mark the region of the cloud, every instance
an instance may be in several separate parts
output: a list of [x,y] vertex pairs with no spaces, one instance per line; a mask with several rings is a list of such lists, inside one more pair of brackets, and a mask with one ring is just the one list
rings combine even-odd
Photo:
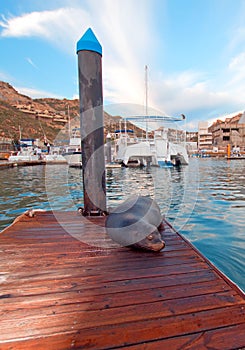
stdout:
[[191,111],[207,109],[215,109],[222,104],[226,104],[229,97],[225,91],[219,90],[218,91],[213,88],[213,82],[206,77],[204,73],[192,71],[184,71],[163,80],[156,81],[153,86],[154,96],[154,104],[161,110],[165,110],[167,114],[185,113]]
[[38,68],[31,59],[27,57],[26,59],[29,64],[33,66],[33,67],[37,69]]
[[196,123],[192,122],[187,122],[185,126],[186,127],[185,130],[197,130],[197,121]]
[[0,70],[0,80],[3,81],[8,82],[12,79],[9,75],[4,72],[1,72]]
[[245,109],[244,94],[245,96],[245,51],[242,51],[233,56],[227,66],[227,69],[224,74],[225,78],[224,85],[223,87],[227,94],[227,99],[226,104],[229,108],[225,109],[220,108],[217,118],[221,119],[233,114],[233,110],[234,111],[239,111],[234,113],[237,114]]
[[79,99],[79,94],[74,94],[71,99],[75,100],[73,99]]
[[[182,113],[187,114],[189,125],[201,116],[203,119],[231,111],[239,109],[244,102],[240,96],[244,96],[245,91],[245,51],[233,56],[226,68],[214,73],[211,80],[206,71],[185,70],[175,73],[163,74],[163,67],[156,67],[157,51],[161,49],[161,59],[165,54],[162,39],[158,34],[162,31],[157,28],[153,16],[154,1],[142,0],[139,7],[138,1],[124,0],[123,7],[121,0],[101,0],[98,7],[98,0],[87,0],[82,3],[74,0],[71,5],[48,11],[34,12],[23,14],[17,17],[2,17],[0,24],[2,28],[0,35],[5,38],[16,37],[36,37],[49,42],[67,54],[75,56],[75,47],[78,40],[88,27],[92,28],[103,47],[103,77],[104,99],[108,103],[124,103],[145,105],[145,93],[144,68],[145,64],[149,64],[149,78],[148,105],[162,112],[162,114],[174,115]],[[25,90],[27,95],[40,97],[50,96],[46,91]],[[245,38],[243,26],[239,26],[239,44]],[[31,59],[27,58],[28,63],[35,67],[35,63]]]
[[[2,28],[1,37],[37,37],[50,42],[64,51],[74,55],[76,43],[88,27],[92,27],[98,39],[102,43],[103,51],[103,67],[104,89],[106,97],[112,102],[126,102],[143,103],[144,95],[144,66],[149,58],[149,53],[154,51],[154,39],[156,36],[152,30],[153,26],[149,18],[149,1],[142,0],[140,7],[137,2],[129,0],[124,0],[123,4],[119,1],[102,0],[99,7],[97,0],[88,0],[85,8],[77,7],[63,7],[52,11],[32,12],[16,17],[3,18],[0,24]],[[100,13],[103,8],[103,14]]]
[[244,72],[245,62],[245,52],[242,52],[240,53],[236,56],[232,58],[231,62],[229,64],[229,69],[237,71],[241,71],[242,69]]
[[60,99],[62,99],[65,97],[63,96],[56,95],[51,92],[47,91],[38,90],[30,88],[23,87],[19,87],[15,86],[15,89],[22,94],[30,97],[34,99],[37,98],[44,98],[48,96],[49,97]]
[[231,90],[237,94],[240,93],[244,95],[245,91],[245,51],[241,52],[232,58],[228,66],[228,70],[227,74],[229,74],[229,79],[227,82],[227,88]]
[[102,19],[97,25],[97,29],[100,34],[101,42],[103,43],[104,87],[105,95],[110,102],[115,103],[144,103],[144,67],[154,51],[155,45],[155,39],[154,26],[149,17],[151,3],[148,1],[142,0],[139,7],[137,2],[129,0],[125,0],[122,5],[120,1],[113,1],[107,0],[103,1],[103,17],[98,13],[102,10],[98,6],[97,0],[90,2],[91,6],[90,9],[94,16]]
[[2,21],[0,21],[0,26],[3,28],[1,34],[2,37],[38,37],[44,40],[50,41],[57,46],[62,47],[65,51],[68,44],[69,50],[72,44],[74,51],[74,42],[79,36],[81,26],[86,27],[88,26],[89,18],[87,12],[80,8],[66,8],[60,8],[55,10],[38,12],[37,11],[21,15],[22,16],[7,18],[2,16]]
[[[242,25],[238,25],[232,32],[232,37],[228,45],[228,49],[231,51],[235,50],[237,48],[242,47],[244,46],[245,38],[245,28],[243,24]],[[244,9],[242,13],[244,14],[245,6]],[[242,21],[244,21],[244,19],[242,16]]]

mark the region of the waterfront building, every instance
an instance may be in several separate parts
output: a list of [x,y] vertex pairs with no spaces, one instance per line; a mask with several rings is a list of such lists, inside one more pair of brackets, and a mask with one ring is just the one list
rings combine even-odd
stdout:
[[197,142],[189,141],[187,141],[186,144],[186,149],[189,156],[194,154],[198,153],[198,149]]
[[198,140],[198,132],[196,131],[187,131],[186,134],[186,141],[189,142],[197,142]]
[[212,142],[214,147],[218,147],[221,150],[226,150],[228,143],[232,149],[237,149],[239,148],[241,152],[245,152],[245,123],[239,123],[240,120],[243,113],[239,113],[229,118],[228,117],[224,120],[217,119],[208,129],[209,133],[211,133],[212,137]]
[[208,122],[204,121],[198,123],[198,149],[201,150],[212,150],[213,148],[212,136],[212,132],[210,132],[208,126]]

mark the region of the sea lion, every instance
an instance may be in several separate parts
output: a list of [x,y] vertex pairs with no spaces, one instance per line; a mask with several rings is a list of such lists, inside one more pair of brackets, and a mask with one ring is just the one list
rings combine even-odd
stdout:
[[159,207],[155,201],[148,197],[134,195],[129,198],[112,210],[106,219],[105,227],[110,238],[121,245],[134,248],[155,251],[159,251],[164,248],[165,244],[162,238],[158,228],[163,229],[162,224],[162,218]]

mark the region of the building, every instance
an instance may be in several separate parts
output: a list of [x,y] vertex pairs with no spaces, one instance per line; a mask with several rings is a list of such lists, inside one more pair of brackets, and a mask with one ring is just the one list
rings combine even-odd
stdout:
[[198,136],[198,132],[191,132],[187,131],[186,134],[186,149],[189,156],[194,154],[198,153],[198,148],[197,144]]
[[198,133],[197,131],[191,132],[192,131],[187,131],[186,134],[186,141],[189,142],[197,142],[198,140]]
[[240,120],[243,113],[239,113],[231,118],[227,118],[223,121],[218,119],[207,129],[212,135],[212,140],[214,147],[218,147],[219,150],[226,150],[228,144],[230,144],[233,149],[239,148],[243,153],[245,150],[245,123],[239,123]]
[[198,149],[201,150],[212,150],[213,148],[212,136],[212,132],[210,132],[208,126],[208,122],[204,121],[198,123]]

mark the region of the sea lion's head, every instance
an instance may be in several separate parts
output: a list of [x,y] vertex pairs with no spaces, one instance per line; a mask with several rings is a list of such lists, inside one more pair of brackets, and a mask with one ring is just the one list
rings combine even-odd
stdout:
[[140,240],[140,241],[130,245],[127,247],[132,247],[132,248],[148,250],[153,251],[158,251],[162,250],[165,246],[165,242],[162,239],[160,232],[159,232],[157,228],[156,230],[147,235],[144,239]]
[[155,201],[147,197],[137,196],[132,196],[112,210],[106,219],[105,226],[108,236],[115,242],[123,246],[153,251],[159,251],[164,248],[165,244],[158,229],[158,228],[162,221],[162,217],[160,211],[160,209]]

